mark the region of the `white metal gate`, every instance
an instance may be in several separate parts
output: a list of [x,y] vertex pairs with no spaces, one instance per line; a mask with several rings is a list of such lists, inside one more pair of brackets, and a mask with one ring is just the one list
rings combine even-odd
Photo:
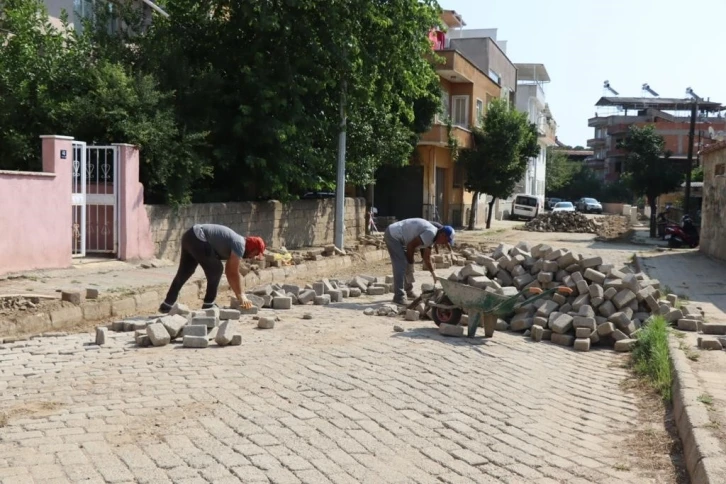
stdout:
[[118,195],[118,148],[114,146],[88,146],[83,142],[73,142],[72,182],[72,226],[73,230],[72,251],[73,257],[84,257],[88,253],[116,254],[118,249],[118,240],[119,220],[117,207]]

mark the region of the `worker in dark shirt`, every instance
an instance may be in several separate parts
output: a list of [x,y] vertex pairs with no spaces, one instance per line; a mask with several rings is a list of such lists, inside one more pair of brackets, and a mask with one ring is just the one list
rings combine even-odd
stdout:
[[216,306],[215,301],[223,272],[231,288],[243,308],[247,309],[253,306],[242,291],[242,283],[239,270],[239,266],[241,259],[261,258],[264,254],[266,246],[264,241],[258,237],[243,237],[226,226],[211,224],[197,224],[184,233],[181,240],[181,256],[178,270],[165,299],[158,310],[163,313],[168,313],[177,300],[180,291],[183,286],[194,273],[198,265],[202,267],[207,280],[207,286],[202,308],[207,309]]

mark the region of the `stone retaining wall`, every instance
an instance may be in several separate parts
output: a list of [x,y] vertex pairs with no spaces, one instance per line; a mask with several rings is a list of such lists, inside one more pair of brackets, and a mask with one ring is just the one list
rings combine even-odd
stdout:
[[[284,247],[292,249],[330,244],[334,241],[335,199],[299,200],[286,204],[277,201],[257,202],[193,204],[175,210],[165,205],[146,205],[150,225],[156,258],[178,260],[181,236],[191,226],[198,223],[215,223],[225,225],[243,235],[256,235],[262,237],[270,247]],[[365,198],[347,198],[345,215],[346,239],[348,245],[360,236],[365,234]]]

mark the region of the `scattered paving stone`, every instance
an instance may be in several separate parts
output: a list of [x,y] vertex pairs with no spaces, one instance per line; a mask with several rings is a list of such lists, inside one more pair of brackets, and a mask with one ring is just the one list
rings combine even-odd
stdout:
[[83,300],[83,294],[79,291],[61,291],[61,300],[69,302],[76,305],[80,305]]
[[325,295],[315,297],[314,302],[315,305],[329,305],[331,300],[329,294],[323,294]]
[[407,309],[405,315],[405,319],[408,321],[418,321],[420,318],[420,314],[418,311],[411,309]]
[[220,313],[219,318],[221,320],[232,320],[236,321],[240,319],[241,315],[240,311],[236,309],[220,309]]
[[183,304],[176,302],[172,307],[168,314],[170,316],[178,315],[185,316],[185,317],[190,315],[191,313],[189,307]]
[[188,336],[192,336],[207,337],[208,329],[206,325],[188,325],[183,328],[182,335],[184,337]]
[[614,347],[615,351],[620,352],[631,352],[638,340],[632,339],[621,339],[623,340],[616,341]]
[[99,295],[99,290],[95,288],[88,288],[86,289],[86,293],[85,295],[86,299],[93,300],[98,299]]
[[311,320],[313,319],[313,315],[310,313],[304,313],[302,317],[302,319],[307,320]]
[[284,297],[274,297],[272,305],[273,309],[283,310],[292,309],[292,298],[286,296]]
[[216,344],[220,346],[225,346],[229,344],[236,333],[236,321],[232,320],[226,320],[219,325],[215,340]]
[[376,313],[375,309],[374,309],[370,307],[364,309],[363,313],[368,316],[372,316]]
[[108,328],[104,326],[96,327],[95,344],[101,346],[105,344],[106,343],[106,339],[108,332]]
[[263,329],[273,329],[275,325],[275,320],[274,318],[266,317],[261,317],[258,321],[258,328]]
[[172,340],[178,337],[188,322],[187,318],[178,314],[171,316],[165,316],[157,320],[157,322],[163,324]]
[[205,337],[197,336],[184,336],[183,341],[183,347],[188,348],[207,348],[209,344],[209,340]]
[[162,323],[154,323],[147,326],[146,330],[149,338],[154,346],[163,346],[169,344],[171,340],[169,333],[166,328]]
[[233,336],[229,344],[229,346],[240,346],[242,343],[242,335],[238,333],[238,334],[233,335]]
[[395,333],[396,332],[403,332],[405,331],[404,328],[398,325],[394,325],[393,329]]
[[442,323],[439,327],[439,332],[441,335],[459,337],[463,336],[464,332],[464,327],[459,325],[453,325]]

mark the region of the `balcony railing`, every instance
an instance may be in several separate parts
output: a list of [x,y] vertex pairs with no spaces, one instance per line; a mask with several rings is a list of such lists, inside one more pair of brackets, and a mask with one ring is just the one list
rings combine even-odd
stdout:
[[[448,129],[446,125],[437,123],[433,125],[429,131],[423,134],[419,142],[420,145],[432,145],[444,147],[449,145],[449,140]],[[469,148],[473,145],[471,132],[467,129],[457,126],[452,126],[451,131],[452,137],[457,140],[458,148]]]

